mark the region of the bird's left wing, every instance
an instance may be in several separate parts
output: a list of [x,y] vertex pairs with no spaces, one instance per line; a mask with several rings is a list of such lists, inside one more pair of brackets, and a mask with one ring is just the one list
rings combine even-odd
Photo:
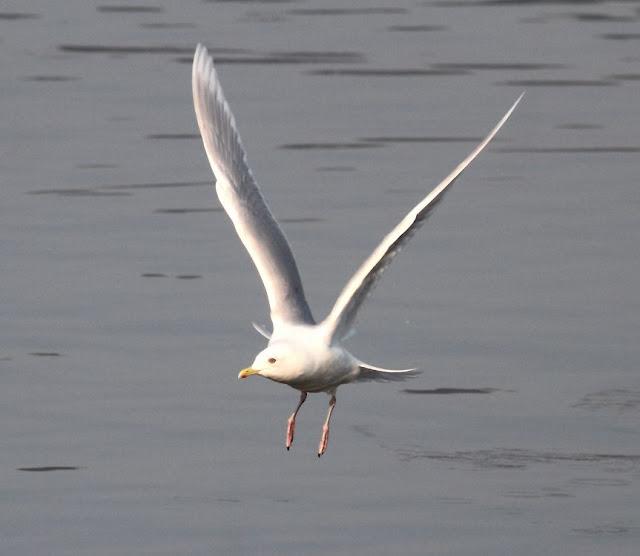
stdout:
[[256,266],[267,293],[274,328],[280,322],[312,324],[314,322],[304,294],[301,279],[291,250],[283,233],[268,207],[248,165],[244,148],[237,130],[235,120],[225,98],[212,60],[205,47],[199,44],[196,49],[193,63],[192,78],[193,99],[198,124],[208,158],[216,179],[216,190],[221,203],[231,219],[240,238]]
[[524,95],[523,92],[507,112],[480,144],[426,197],[409,212],[403,219],[382,241],[351,278],[343,289],[329,314],[323,322],[328,337],[333,341],[341,341],[349,332],[359,309],[372,287],[393,258],[423,223],[440,200],[446,190],[481,152],[493,138],[510,116]]

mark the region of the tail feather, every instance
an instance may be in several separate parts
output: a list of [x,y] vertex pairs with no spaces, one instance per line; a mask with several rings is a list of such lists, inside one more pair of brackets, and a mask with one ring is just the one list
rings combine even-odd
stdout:
[[359,361],[358,363],[360,371],[356,381],[373,381],[380,382],[401,381],[418,376],[421,371],[414,369],[387,369],[375,366]]

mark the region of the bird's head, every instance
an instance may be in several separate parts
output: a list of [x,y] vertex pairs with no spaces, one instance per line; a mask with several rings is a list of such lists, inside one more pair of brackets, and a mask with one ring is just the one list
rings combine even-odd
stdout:
[[278,382],[287,382],[297,377],[306,370],[310,363],[306,350],[297,348],[289,342],[282,341],[272,343],[257,355],[251,366],[239,372],[238,379],[243,379],[253,375],[259,375]]

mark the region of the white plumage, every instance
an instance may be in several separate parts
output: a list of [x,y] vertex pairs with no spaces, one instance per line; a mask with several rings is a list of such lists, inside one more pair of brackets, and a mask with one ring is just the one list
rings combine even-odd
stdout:
[[448,176],[405,216],[395,228],[387,235],[346,284],[327,317],[316,325],[304,294],[302,283],[292,252],[283,233],[268,207],[249,167],[233,115],[224,96],[213,62],[204,46],[198,45],[194,56],[192,82],[195,111],[204,146],[216,180],[216,190],[221,203],[231,219],[240,238],[250,255],[264,284],[270,307],[273,330],[271,334],[254,324],[258,332],[269,339],[268,346],[257,355],[251,367],[240,371],[239,379],[255,374],[289,385],[301,392],[299,404],[288,420],[286,446],[288,450],[293,440],[296,416],[308,393],[327,392],[331,398],[318,451],[318,457],[326,451],[330,420],[336,400],[335,395],[337,387],[345,383],[363,380],[401,380],[415,374],[415,369],[398,370],[384,369],[363,363],[342,347],[341,343],[350,332],[359,309],[373,286],[392,259],[425,220],[448,188],[488,144],[506,121],[522,98],[522,94],[487,136]]

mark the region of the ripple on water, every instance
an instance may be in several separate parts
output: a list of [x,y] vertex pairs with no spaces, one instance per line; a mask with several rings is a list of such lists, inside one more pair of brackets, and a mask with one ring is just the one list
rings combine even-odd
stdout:
[[19,12],[0,12],[0,20],[12,21],[23,20],[37,19],[41,17],[40,15],[35,13]]
[[472,394],[489,394],[501,391],[500,389],[494,388],[462,388],[440,387],[442,388],[426,389],[412,389],[406,388],[401,391],[408,394],[435,395],[449,395]]
[[610,468],[618,468],[627,471],[640,465],[640,454],[581,453],[541,452],[532,450],[499,448],[480,450],[445,452],[425,450],[420,448],[404,448],[396,451],[397,455],[406,462],[420,459],[471,465],[478,468],[499,469],[523,469],[534,464],[556,464],[560,463],[593,465],[604,465]]
[[640,410],[640,391],[636,390],[616,389],[607,389],[588,394],[571,406],[593,411],[608,410],[613,410],[619,412],[626,412],[631,411],[636,412]]
[[33,472],[42,472],[63,471],[78,470],[82,468],[78,466],[37,466],[35,467],[22,467],[17,469],[18,471]]
[[[361,53],[349,51],[278,51],[274,52],[226,56],[216,56],[215,61],[216,65],[293,65],[316,64],[346,64],[363,63],[366,59]],[[192,56],[178,58],[177,61],[182,63],[189,64],[193,62]]]
[[138,5],[133,5],[120,4],[116,5],[100,5],[96,7],[96,11],[104,13],[124,13],[128,14],[135,13],[160,13],[164,11],[164,8],[160,6]]
[[158,209],[154,210],[154,214],[182,214],[205,213],[215,213],[224,211],[221,207],[212,207],[210,208],[174,208]]

